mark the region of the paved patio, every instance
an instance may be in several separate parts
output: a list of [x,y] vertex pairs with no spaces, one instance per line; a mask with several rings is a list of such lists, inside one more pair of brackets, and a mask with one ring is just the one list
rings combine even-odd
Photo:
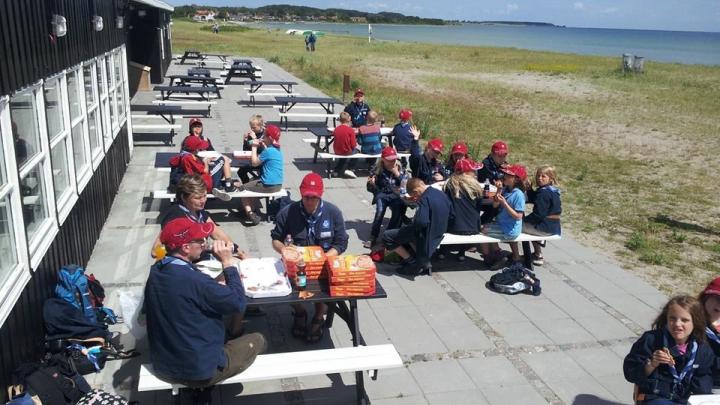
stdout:
[[[571,233],[565,233],[563,241],[548,244],[545,265],[537,270],[543,286],[542,296],[504,296],[489,291],[484,285],[493,272],[483,271],[478,256],[472,253],[462,266],[451,257],[438,265],[432,277],[420,276],[413,281],[394,275],[390,267],[380,266],[378,277],[389,298],[359,303],[361,331],[368,344],[393,343],[405,361],[405,368],[380,372],[377,382],[366,379],[366,387],[373,404],[610,404],[631,402],[632,388],[622,377],[622,360],[637,335],[647,328],[667,297],[640,279],[622,269],[614,260],[575,242]],[[150,191],[167,186],[168,174],[152,168],[156,151],[176,151],[180,147],[137,146],[111,212],[87,269],[108,286],[108,305],[121,313],[120,294],[140,296],[151,264],[150,245],[159,231],[156,220],[163,205],[150,199]],[[354,374],[344,374],[222,386],[214,392],[215,404],[354,404]],[[204,119],[206,133],[219,151],[239,149],[249,116],[259,113],[271,121],[278,121],[277,110],[269,107],[248,107],[238,100],[248,100],[242,85],[227,85],[210,119]],[[373,210],[363,177],[351,180],[334,178],[326,181],[325,199],[342,207],[350,236],[349,253],[363,253],[362,242],[369,234]],[[101,374],[89,377],[92,384],[124,395],[143,404],[171,403],[170,392],[136,393],[139,364],[148,361],[146,338],[137,339],[126,324],[119,326],[125,345],[143,350],[143,357],[124,362],[109,362]],[[248,318],[247,331],[262,331],[270,342],[269,352],[276,352],[350,346],[350,332],[339,320],[319,345],[309,346],[290,336],[291,313],[288,307],[281,306],[269,310],[266,316]],[[214,219],[252,256],[274,256],[269,237],[272,223],[247,228],[238,221],[237,206],[214,201],[208,204]],[[303,129],[292,129],[280,138],[285,160],[286,185],[295,200],[299,199],[298,184],[309,169],[322,173],[323,164],[312,164],[312,149],[301,140],[311,135]],[[301,83],[296,89],[304,95],[322,95],[316,90],[271,63],[258,59],[265,80],[294,79]],[[133,104],[148,104],[155,94],[151,92],[137,94]],[[191,65],[173,66],[167,74],[182,73]],[[372,106],[372,89],[368,89],[368,101]],[[175,141],[179,143],[185,132],[185,127]]]

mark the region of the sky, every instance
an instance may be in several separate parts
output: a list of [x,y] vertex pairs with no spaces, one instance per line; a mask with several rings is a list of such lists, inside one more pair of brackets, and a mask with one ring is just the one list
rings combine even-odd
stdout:
[[290,4],[321,8],[340,8],[371,12],[387,11],[429,18],[440,18],[448,20],[498,20],[546,22],[574,27],[645,29],[720,32],[720,0],[504,0],[455,0],[448,3],[435,0],[368,0],[364,2],[341,0],[307,0],[303,1],[283,0],[272,1],[262,0],[197,0],[193,1],[181,0],[163,0],[174,6],[194,3],[210,6],[236,6],[255,7],[271,4]]

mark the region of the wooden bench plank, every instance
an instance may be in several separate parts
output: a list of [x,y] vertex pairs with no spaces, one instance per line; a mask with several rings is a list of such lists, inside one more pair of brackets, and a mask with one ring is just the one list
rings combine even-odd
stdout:
[[[345,372],[377,370],[402,367],[403,363],[394,345],[390,344],[317,350],[259,355],[250,367],[241,373],[222,381],[217,384],[232,384],[316,375],[332,374]],[[140,370],[138,385],[138,392],[180,388],[182,385],[168,383],[156,377],[151,364],[142,364]]]
[[133,124],[132,127],[133,131],[138,130],[160,129],[173,130],[178,130],[182,128],[182,125],[178,124]]
[[511,240],[504,240],[493,238],[483,234],[465,235],[460,235],[449,233],[445,233],[441,242],[440,245],[465,244],[475,244],[496,243],[519,242],[528,242],[550,240],[561,240],[561,235],[541,236],[533,235],[522,233],[515,239]]

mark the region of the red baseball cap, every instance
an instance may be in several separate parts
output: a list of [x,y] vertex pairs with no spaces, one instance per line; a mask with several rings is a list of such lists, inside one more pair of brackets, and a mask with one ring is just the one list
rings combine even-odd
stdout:
[[708,284],[704,290],[703,289],[702,295],[720,295],[720,277],[717,277]]
[[428,142],[427,146],[433,150],[437,152],[442,152],[444,146],[442,142],[439,138],[434,138]]
[[509,151],[506,143],[502,141],[496,141],[492,146],[491,151],[493,154],[502,155],[507,155]]
[[198,126],[198,125],[202,127],[203,125],[203,124],[200,118],[191,118],[189,121],[189,129],[191,130],[194,126]]
[[161,231],[160,240],[168,249],[176,249],[194,240],[199,240],[207,238],[214,230],[214,223],[198,223],[186,217],[181,217],[168,222]]
[[527,179],[527,172],[524,166],[518,164],[507,166],[500,168],[503,173],[517,177],[524,181]]
[[411,119],[412,117],[412,111],[408,109],[403,109],[399,112],[398,116],[400,120],[407,121]]
[[468,153],[468,148],[466,144],[462,142],[458,142],[453,145],[451,152],[451,154],[462,153],[463,155],[467,155]]
[[471,159],[467,158],[462,158],[456,162],[454,168],[454,172],[459,173],[463,173],[475,171],[481,169],[484,164],[476,162]]
[[363,96],[364,96],[364,92],[363,89],[359,88],[357,88],[354,93],[354,97]]
[[381,153],[381,157],[384,159],[391,160],[396,160],[398,157],[396,150],[392,147],[388,146],[384,148],[383,148]]
[[264,135],[270,138],[272,141],[273,146],[279,147],[280,145],[280,138],[281,132],[280,128],[274,125],[267,125],[264,132]]
[[209,142],[206,141],[197,136],[189,135],[184,139],[183,144],[183,148],[191,152],[194,152],[202,150],[206,150],[209,146]]
[[313,172],[306,175],[303,179],[300,185],[300,193],[302,197],[308,196],[321,198],[324,190],[323,180],[322,180],[321,176]]

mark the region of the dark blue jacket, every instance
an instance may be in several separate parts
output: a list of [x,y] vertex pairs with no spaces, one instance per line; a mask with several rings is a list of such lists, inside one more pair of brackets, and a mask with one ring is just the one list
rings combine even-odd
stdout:
[[[349,237],[345,229],[345,223],[341,212],[335,205],[323,200],[319,209],[319,216],[312,218],[307,215],[301,201],[294,202],[281,209],[276,217],[275,227],[271,232],[272,240],[284,241],[288,233],[292,236],[294,244],[298,246],[320,246],[326,251],[334,247],[341,255],[347,248]],[[314,238],[308,234],[308,230],[311,225],[314,230]]]
[[371,109],[369,105],[363,102],[359,105],[354,102],[352,102],[345,107],[344,111],[350,114],[352,122],[352,126],[356,128],[362,125],[366,124],[366,119],[367,115]]
[[413,177],[419,178],[427,185],[434,183],[433,176],[434,173],[441,173],[445,177],[445,172],[442,164],[437,158],[430,161],[421,149],[417,140],[413,140],[411,144],[411,148],[410,150],[411,154],[409,162]]
[[[647,399],[664,398],[679,402],[686,401],[691,394],[711,394],[713,383],[711,369],[715,362],[715,356],[709,346],[703,342],[698,344],[694,372],[686,377],[680,384],[675,385],[668,365],[661,364],[649,376],[645,376],[644,368],[647,360],[651,358],[654,351],[675,344],[672,338],[668,337],[671,344],[665,345],[663,337],[665,329],[647,331],[634,343],[629,353],[624,360],[623,367],[624,375],[627,381],[638,385],[640,392],[646,394]],[[690,347],[694,339],[688,340],[688,349],[684,355],[673,353],[676,368],[679,374],[690,358]]]
[[538,230],[557,235],[561,235],[561,224],[559,219],[557,220],[548,219],[547,216],[552,215],[561,215],[562,209],[560,195],[560,190],[553,186],[547,185],[534,190],[528,190],[527,194],[529,203],[533,203],[533,211],[523,220],[535,226]]
[[414,139],[414,137],[410,130],[412,126],[408,123],[404,123],[400,122],[394,126],[392,131],[393,143],[394,146],[397,151],[409,151],[411,147],[411,144]]
[[478,180],[480,183],[484,183],[486,179],[492,183],[494,180],[501,179],[503,174],[500,170],[500,166],[496,164],[492,157],[490,153],[483,161],[483,168],[478,170]]
[[148,336],[153,367],[162,375],[175,379],[190,380],[205,380],[214,376],[218,367],[226,367],[227,361],[224,353],[225,331],[223,316],[243,312],[246,305],[245,293],[236,267],[229,267],[224,270],[226,285],[222,285],[196,269],[191,263],[169,255],[151,267],[145,290],[144,305],[147,317]]
[[[720,387],[720,334],[717,333],[711,330],[706,329],[706,335],[708,335],[708,344],[711,349],[716,356],[712,371],[713,375],[713,383],[714,387]],[[711,338],[710,334],[714,335],[714,338]]]
[[448,223],[453,213],[450,201],[443,192],[432,187],[427,187],[418,201],[413,223],[417,235],[416,258],[420,265],[424,266],[428,264],[432,255],[439,245],[445,232],[447,231]]
[[480,233],[480,224],[481,226],[480,215],[482,198],[478,198],[474,200],[466,193],[461,190],[459,198],[455,198],[455,193],[446,188],[446,193],[452,205],[453,211],[453,218],[449,223],[447,232],[458,234],[475,234]]

